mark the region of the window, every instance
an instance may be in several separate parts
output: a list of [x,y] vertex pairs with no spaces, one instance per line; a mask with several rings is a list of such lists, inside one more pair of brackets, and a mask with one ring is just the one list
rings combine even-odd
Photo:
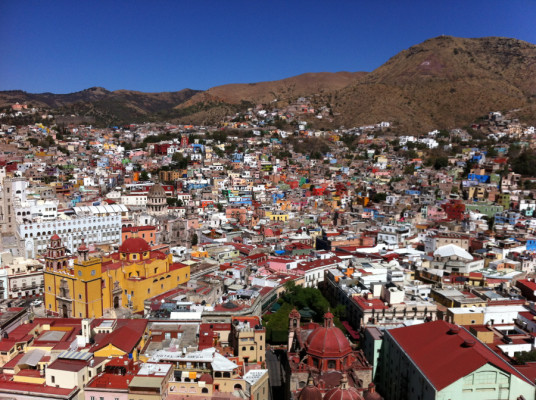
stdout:
[[51,376],[51,381],[54,385],[55,381],[55,376]]

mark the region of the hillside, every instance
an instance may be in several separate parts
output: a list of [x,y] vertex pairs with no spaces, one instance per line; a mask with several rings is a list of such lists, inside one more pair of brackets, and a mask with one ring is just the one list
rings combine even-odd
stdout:
[[198,93],[186,102],[178,107],[185,107],[190,106],[199,102],[220,102],[234,104],[239,104],[244,101],[256,104],[266,104],[276,100],[281,101],[314,94],[341,89],[357,81],[367,74],[364,72],[340,72],[334,73],[322,72],[320,73],[307,73],[292,77],[280,80],[245,84],[230,84],[214,87],[202,92]]
[[302,96],[321,95],[341,89],[363,78],[368,73],[364,72],[349,72],[343,71],[334,73],[325,72],[315,73],[307,73],[281,80],[244,84],[228,84],[211,88],[203,92],[199,92],[187,101],[177,106],[176,111],[181,114],[177,116],[179,121],[197,124],[218,122],[225,116],[252,105],[259,104],[270,104],[275,107],[281,107]]
[[213,87],[205,91],[185,89],[178,92],[146,93],[123,90],[111,92],[99,87],[69,94],[31,94],[20,91],[0,91],[0,108],[18,102],[55,109],[57,114],[94,116],[101,124],[123,122],[168,121],[201,124],[217,123],[224,117],[259,103],[282,107],[301,96],[311,96],[318,105],[331,104],[335,115],[332,127],[344,126],[349,127],[386,121],[392,121],[405,132],[465,126],[491,111],[502,111],[518,109],[517,114],[525,122],[536,124],[536,46],[520,40],[494,37],[471,39],[440,36],[404,50],[370,73],[360,72],[308,73],[280,80],[246,84],[231,84]]
[[106,124],[110,123],[143,121],[154,119],[158,113],[167,112],[177,105],[187,100],[199,91],[189,89],[173,92],[146,93],[142,92],[125,90],[109,91],[98,86],[81,91],[67,94],[59,94],[47,93],[33,94],[21,91],[6,91],[0,92],[0,107],[9,106],[17,102],[39,107],[53,109],[59,114],[75,114],[95,117],[97,121]]
[[401,52],[359,81],[332,94],[331,101],[335,111],[340,114],[336,121],[336,125],[352,126],[378,122],[384,120],[396,122],[407,130],[416,129],[420,130],[461,126],[468,124],[489,111],[521,108],[520,115],[534,122],[534,102],[536,98],[536,45],[514,39],[496,38],[467,39],[442,36],[426,41]]

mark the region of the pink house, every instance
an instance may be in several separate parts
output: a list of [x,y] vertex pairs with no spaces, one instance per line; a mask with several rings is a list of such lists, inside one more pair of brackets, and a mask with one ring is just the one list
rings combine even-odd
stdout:
[[435,206],[429,206],[427,210],[427,219],[431,221],[439,221],[443,220],[447,218],[447,214],[439,207]]
[[271,270],[279,272],[285,272],[290,269],[295,269],[297,266],[297,261],[293,259],[280,257],[273,257],[268,260],[268,265]]

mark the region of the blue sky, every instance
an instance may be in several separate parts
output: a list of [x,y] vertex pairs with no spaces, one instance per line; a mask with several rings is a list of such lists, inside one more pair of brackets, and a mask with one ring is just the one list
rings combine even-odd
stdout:
[[22,89],[31,92],[67,93],[99,85],[110,90],[125,89],[145,91],[173,91],[185,88],[202,89],[228,83],[254,82],[279,79],[307,72],[371,71],[401,50],[441,34],[465,37],[499,36],[514,37],[536,44],[536,1],[422,0],[364,0],[316,1],[287,0],[283,1],[185,0],[61,1],[26,0],[22,1],[2,1],[0,5],[0,90]]

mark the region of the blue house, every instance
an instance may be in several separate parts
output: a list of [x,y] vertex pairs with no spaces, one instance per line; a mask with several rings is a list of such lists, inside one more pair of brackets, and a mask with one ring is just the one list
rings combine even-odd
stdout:
[[490,175],[480,175],[471,173],[469,174],[468,175],[468,179],[471,180],[477,181],[481,183],[489,183],[490,181]]

